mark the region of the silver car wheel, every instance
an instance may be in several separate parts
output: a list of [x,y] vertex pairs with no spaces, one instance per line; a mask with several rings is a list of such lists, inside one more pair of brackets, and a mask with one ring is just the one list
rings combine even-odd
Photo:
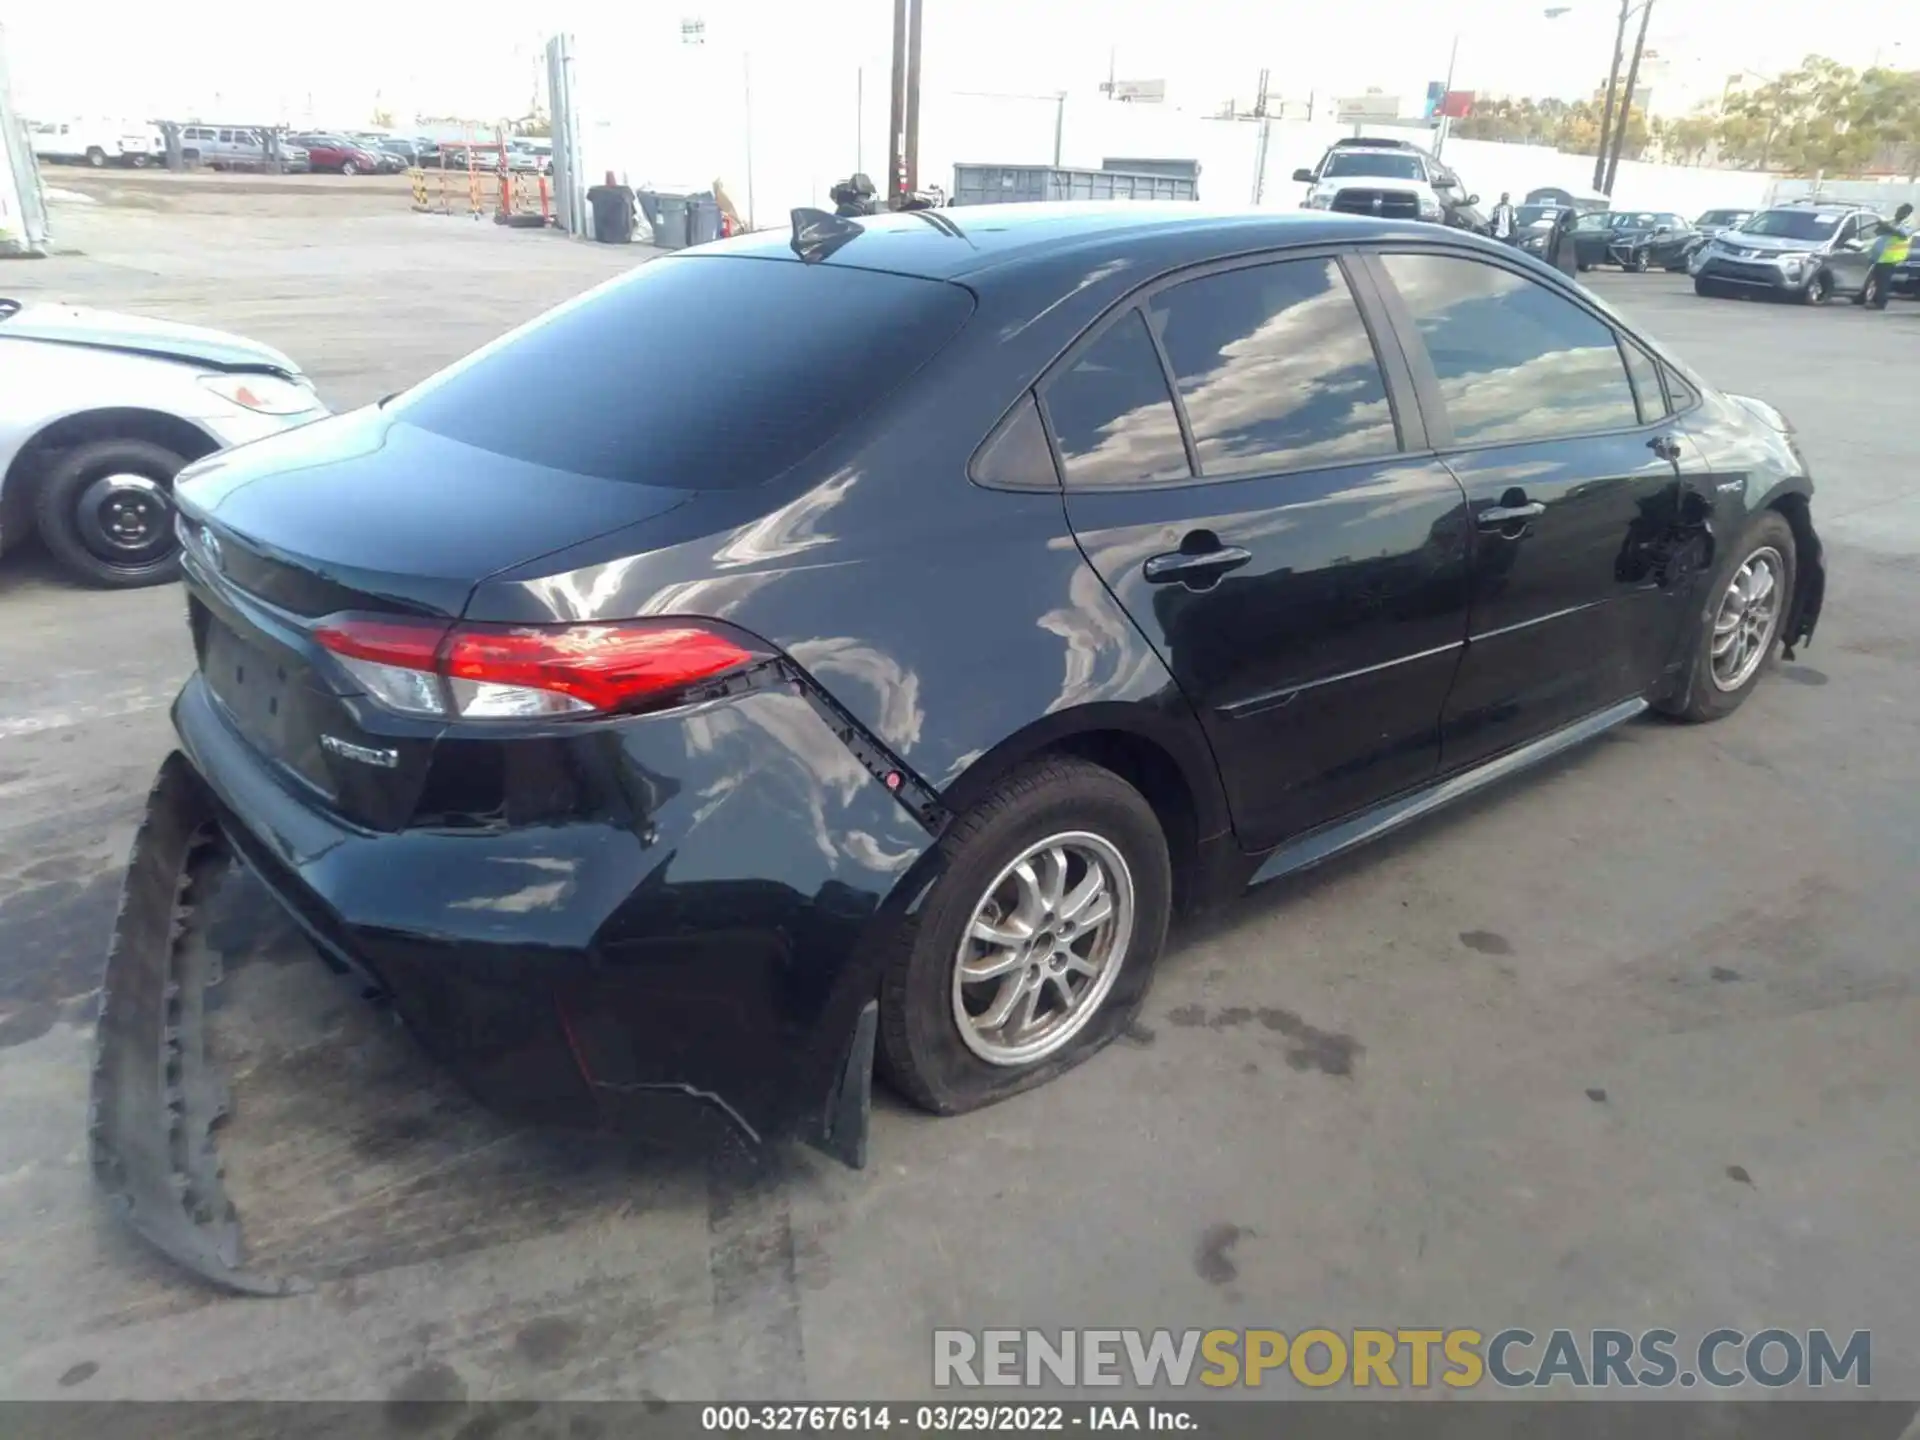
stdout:
[[997,1066],[1028,1065],[1060,1050],[1093,1018],[1115,983],[1134,931],[1135,900],[1132,873],[1117,847],[1099,835],[1078,831],[1055,834],[1030,846],[999,872],[976,904],[955,956],[951,987],[952,1014],[964,1043],[978,1058]]
[[1751,553],[1729,580],[1716,613],[1711,644],[1711,669],[1714,686],[1723,692],[1737,691],[1750,680],[1770,651],[1780,621],[1786,570],[1782,554],[1770,545]]

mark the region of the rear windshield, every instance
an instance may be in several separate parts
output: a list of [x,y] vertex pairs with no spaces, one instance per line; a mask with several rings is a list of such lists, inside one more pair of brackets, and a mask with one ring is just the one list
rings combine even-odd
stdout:
[[937,353],[964,324],[973,309],[972,293],[954,284],[838,266],[727,256],[684,256],[654,260],[509,334],[421,384],[388,407],[399,419],[462,443],[558,470],[690,490],[731,488],[763,482],[803,458]]

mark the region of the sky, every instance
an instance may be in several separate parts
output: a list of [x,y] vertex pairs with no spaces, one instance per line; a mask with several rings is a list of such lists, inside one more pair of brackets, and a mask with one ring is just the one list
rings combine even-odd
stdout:
[[[892,0],[634,0],[625,4],[548,0],[538,7],[474,0],[452,7],[395,0],[334,0],[301,20],[284,7],[230,6],[222,24],[183,23],[177,6],[113,7],[113,44],[99,43],[100,12],[88,7],[1,0],[17,107],[33,117],[93,115],[250,120],[345,126],[371,123],[373,110],[495,118],[525,113],[534,92],[544,37],[560,27],[588,32],[607,14],[704,19],[713,33],[767,37],[756,66],[819,71],[839,85],[854,64],[866,64],[869,92],[884,95]],[[1551,0],[1568,12],[1548,20],[1542,3],[1484,0],[1419,5],[1393,0],[1342,0],[1336,5],[1232,0],[926,0],[923,92],[1089,93],[1113,71],[1120,79],[1163,79],[1173,106],[1210,110],[1229,97],[1249,106],[1264,66],[1273,95],[1298,100],[1379,90],[1416,99],[1454,63],[1455,88],[1507,94],[1582,96],[1603,84],[1617,10],[1609,0]],[[1668,92],[1716,96],[1732,72],[1772,73],[1795,64],[1810,47],[1859,67],[1878,61],[1920,68],[1920,11],[1875,0],[1823,0],[1818,43],[1782,10],[1757,9],[1750,0],[1654,0],[1648,43],[1664,60]]]

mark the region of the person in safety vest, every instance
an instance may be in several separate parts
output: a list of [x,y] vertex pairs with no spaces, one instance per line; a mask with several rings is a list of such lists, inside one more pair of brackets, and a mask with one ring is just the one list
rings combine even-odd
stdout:
[[1890,297],[1894,269],[1908,257],[1911,235],[1908,222],[1913,210],[1912,204],[1904,203],[1896,211],[1891,226],[1884,229],[1875,242],[1871,269],[1862,294],[1862,303],[1876,309],[1886,309]]

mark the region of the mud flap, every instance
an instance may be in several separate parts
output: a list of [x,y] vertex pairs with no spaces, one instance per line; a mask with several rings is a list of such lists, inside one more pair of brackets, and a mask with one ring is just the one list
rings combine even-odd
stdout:
[[226,857],[202,784],[177,750],[162,763],[135,836],[107,960],[92,1077],[89,1135],[94,1174],[116,1211],[137,1233],[174,1261],[215,1284],[245,1295],[282,1295],[309,1288],[304,1282],[260,1276],[242,1269],[239,1218],[227,1195],[211,1132],[229,1108],[226,1089],[209,1062],[205,1019],[207,990],[220,980],[217,958],[194,934],[196,890]]
[[818,1130],[806,1138],[816,1148],[856,1170],[866,1166],[878,1021],[878,1002],[869,999],[858,1014],[842,1069],[827,1103]]

